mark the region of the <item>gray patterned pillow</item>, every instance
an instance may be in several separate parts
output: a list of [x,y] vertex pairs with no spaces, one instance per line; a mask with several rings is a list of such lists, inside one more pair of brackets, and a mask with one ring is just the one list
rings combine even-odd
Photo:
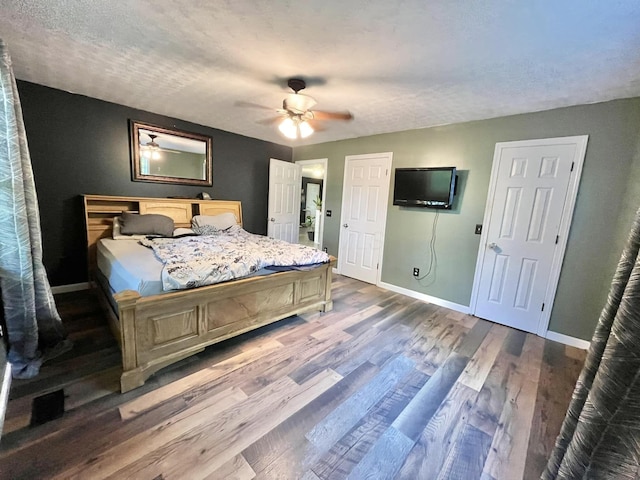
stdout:
[[214,226],[212,225],[197,225],[193,224],[192,229],[196,234],[201,235],[216,235],[221,232]]

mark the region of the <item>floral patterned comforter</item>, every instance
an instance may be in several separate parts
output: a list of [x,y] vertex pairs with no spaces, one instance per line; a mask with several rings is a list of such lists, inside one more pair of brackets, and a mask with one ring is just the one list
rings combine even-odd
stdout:
[[248,232],[238,227],[233,231],[210,235],[188,236],[176,238],[150,238],[139,241],[141,244],[153,249],[156,256],[164,265],[162,273],[163,290],[186,289],[218,283],[243,277],[269,266],[300,266],[329,262],[329,256],[324,252],[303,245],[293,244]]

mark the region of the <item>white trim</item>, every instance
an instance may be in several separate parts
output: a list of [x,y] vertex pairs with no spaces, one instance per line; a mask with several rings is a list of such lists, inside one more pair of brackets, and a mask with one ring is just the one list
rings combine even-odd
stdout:
[[2,432],[9,398],[9,394],[12,378],[11,367],[11,363],[6,362],[4,372],[2,372],[2,383],[0,386],[0,437],[2,436]]
[[293,162],[300,165],[309,165],[322,164],[324,171],[322,181],[323,182],[322,189],[322,206],[321,215],[320,219],[321,225],[319,229],[316,227],[317,231],[319,230],[320,233],[320,238],[318,243],[319,247],[319,251],[323,249],[324,231],[326,204],[327,180],[328,164],[328,158],[320,158],[322,159],[299,160]]
[[570,336],[548,330],[546,333],[545,338],[549,340],[558,342],[567,345],[581,349],[588,350],[590,346],[590,342],[585,340]]
[[561,223],[558,233],[560,240],[555,250],[546,293],[545,294],[544,303],[550,305],[541,314],[535,333],[540,336],[545,337],[547,333],[550,316],[552,311],[567,243],[585,157],[588,135],[563,137],[507,142],[497,142],[495,148],[491,176],[483,221],[483,227],[479,245],[470,304],[470,311],[473,315],[476,312],[483,258],[486,248],[489,225],[497,181],[498,172],[497,165],[503,149],[526,146],[576,144],[576,149],[574,159],[574,167],[569,180],[566,200],[563,209]]
[[386,191],[382,192],[385,199],[383,210],[381,213],[382,225],[381,237],[379,250],[378,267],[376,274],[375,286],[381,286],[381,275],[383,264],[384,245],[386,233],[387,215],[389,199],[391,172],[393,161],[393,152],[381,152],[377,153],[354,155],[349,155],[345,156],[344,172],[342,188],[341,211],[339,231],[338,252],[338,271],[342,272],[345,255],[340,255],[340,247],[342,243],[342,234],[343,230],[342,223],[345,216],[345,198],[344,191],[347,178],[347,165],[350,160],[354,160],[381,157],[386,156],[389,162],[386,174],[387,181],[384,187]]
[[91,288],[90,282],[82,282],[80,283],[63,285],[51,287],[52,294],[57,294],[73,292],[77,291],[86,290]]
[[452,302],[408,289],[384,282],[380,282],[377,286],[398,293],[429,303],[433,304],[466,314],[470,313],[469,307]]
[[336,267],[332,267],[332,273],[335,274],[340,274],[340,273]]

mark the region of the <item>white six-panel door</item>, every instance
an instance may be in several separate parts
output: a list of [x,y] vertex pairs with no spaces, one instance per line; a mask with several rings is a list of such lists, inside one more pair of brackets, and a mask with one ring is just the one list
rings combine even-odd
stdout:
[[389,191],[389,175],[392,159],[392,153],[347,156],[345,160],[345,168],[338,261],[340,274],[375,284],[378,280],[378,270],[382,249]]
[[297,164],[270,158],[269,178],[268,237],[284,240],[291,243],[298,243],[299,233],[300,200],[301,182],[301,167]]
[[551,308],[562,256],[557,250],[565,247],[568,224],[562,232],[563,221],[573,211],[567,212],[567,202],[571,202],[570,183],[577,192],[576,164],[579,154],[584,155],[584,146],[575,141],[576,137],[570,137],[567,141],[556,139],[503,143],[496,146],[492,178],[478,263],[479,269],[475,291],[476,300],[474,315],[529,332],[538,333],[541,320]]

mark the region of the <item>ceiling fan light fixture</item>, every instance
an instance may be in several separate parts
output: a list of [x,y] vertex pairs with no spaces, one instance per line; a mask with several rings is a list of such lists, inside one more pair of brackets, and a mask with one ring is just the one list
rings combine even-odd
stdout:
[[313,127],[306,121],[302,121],[299,125],[299,129],[300,137],[302,138],[306,138],[311,135],[314,131]]
[[149,134],[151,140],[145,144],[140,146],[141,156],[155,160],[160,159],[160,148],[159,144],[154,141],[157,135]]
[[313,128],[306,120],[303,120],[298,117],[286,117],[280,124],[278,128],[283,135],[288,138],[294,140],[300,138],[306,138],[315,132]]
[[286,117],[280,124],[278,128],[283,135],[288,138],[293,139],[297,139],[297,127],[295,123],[291,117]]

